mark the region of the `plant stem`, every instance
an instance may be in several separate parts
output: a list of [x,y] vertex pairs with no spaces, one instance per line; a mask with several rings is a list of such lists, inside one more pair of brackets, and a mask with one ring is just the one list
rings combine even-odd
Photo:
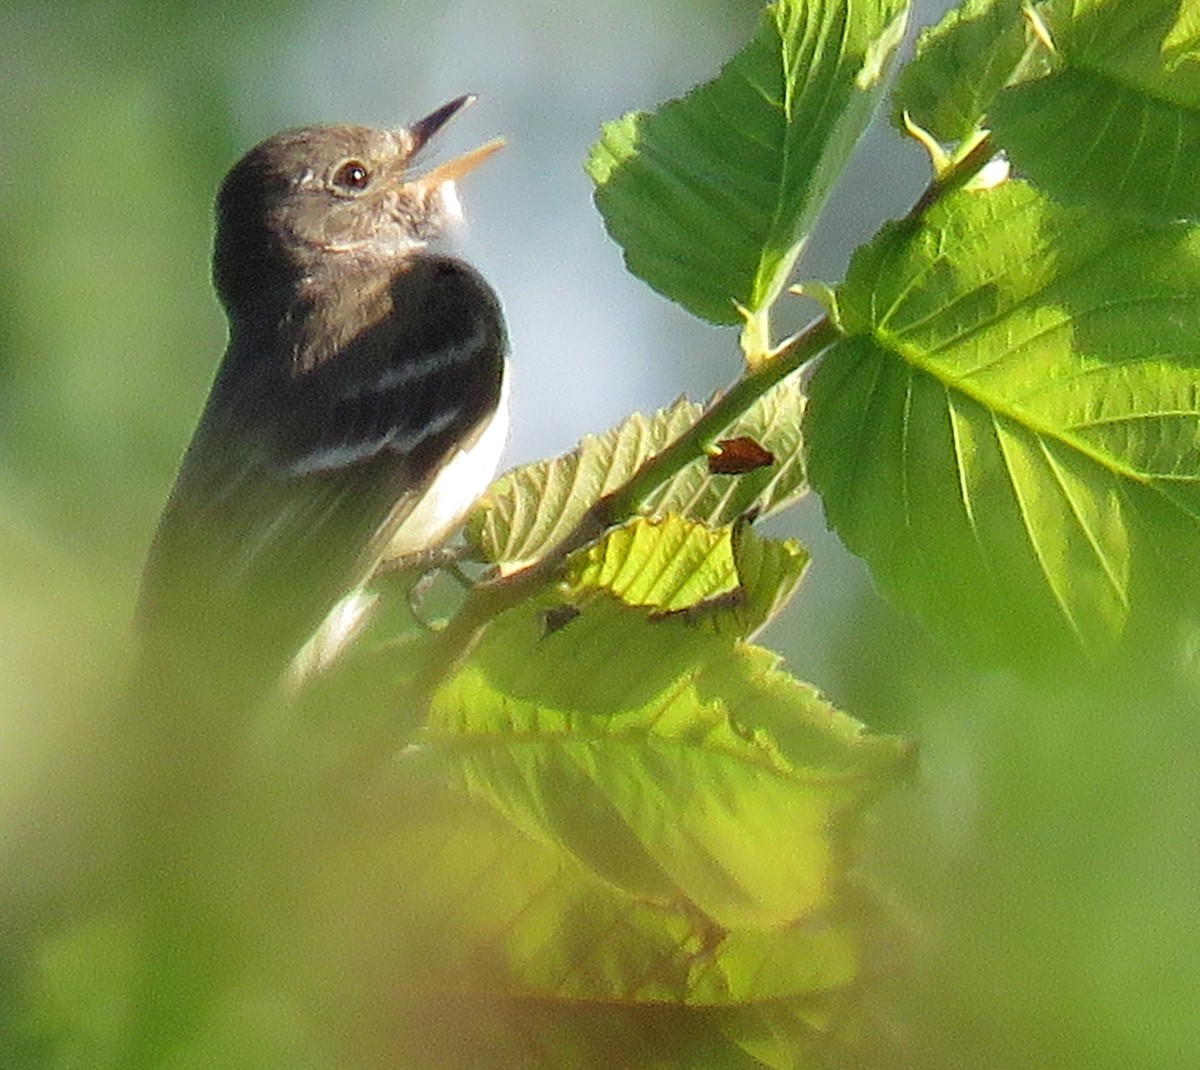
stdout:
[[598,538],[605,530],[638,514],[646,498],[700,456],[767,391],[829,347],[839,336],[839,331],[828,318],[822,318],[782,345],[771,358],[745,374],[709,406],[695,424],[655,455],[647,459],[623,486],[595,502],[569,534],[536,563],[508,576],[482,583],[473,589],[455,617],[448,623],[418,680],[418,694],[430,698],[437,687],[469,653],[490,620],[528,598],[560,575],[570,554]]
[[597,506],[608,504],[605,513],[598,518],[606,527],[634,516],[640,509],[644,500],[710,447],[722,432],[747,411],[768,390],[820,353],[837,339],[838,331],[827,318],[821,318],[785,344],[774,356],[740,378],[703,413],[698,421],[663,450],[646,461],[625,485],[598,502]]

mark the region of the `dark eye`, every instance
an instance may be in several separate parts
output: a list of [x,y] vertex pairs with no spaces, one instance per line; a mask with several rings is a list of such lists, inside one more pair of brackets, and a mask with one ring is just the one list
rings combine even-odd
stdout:
[[357,191],[366,188],[370,181],[370,175],[365,165],[359,161],[351,159],[342,163],[335,172],[332,180],[335,185],[346,190]]

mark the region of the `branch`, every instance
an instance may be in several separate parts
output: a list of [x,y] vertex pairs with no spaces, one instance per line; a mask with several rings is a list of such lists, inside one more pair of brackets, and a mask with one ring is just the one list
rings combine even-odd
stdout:
[[770,389],[829,347],[840,335],[828,318],[821,318],[780,346],[772,357],[744,375],[714,401],[694,424],[655,456],[646,460],[624,485],[594,503],[571,532],[536,563],[510,575],[481,583],[472,590],[457,615],[447,624],[417,681],[419,694],[429,699],[436,688],[472,650],[489,621],[525,600],[562,574],[569,555],[603,535],[605,530],[639,514],[647,497],[708,450],[725,429],[741,417]]

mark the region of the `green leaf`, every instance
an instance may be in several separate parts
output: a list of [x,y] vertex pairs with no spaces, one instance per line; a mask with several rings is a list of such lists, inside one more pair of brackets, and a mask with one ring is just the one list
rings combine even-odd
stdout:
[[738,305],[756,314],[770,306],[781,291],[817,214],[877,103],[887,60],[902,36],[908,6],[900,0],[779,0],[766,8],[754,38],[714,79],[652,113],[632,113],[605,126],[585,165],[596,186],[596,202],[611,236],[622,246],[629,270],[700,317],[715,323],[739,323]]
[[900,604],[917,612],[954,644],[988,661],[1045,662],[1072,648],[1100,653],[1122,637],[1139,611],[1156,624],[1152,640],[1164,646],[1193,615],[1200,514],[1200,232],[1183,225],[1144,227],[1058,206],[1019,182],[986,191],[956,194],[935,206],[919,226],[892,225],[855,256],[841,296],[846,339],[827,353],[812,381],[806,428],[811,476],[823,499],[828,520]]
[[803,462],[801,426],[806,397],[798,378],[792,377],[769,390],[742,416],[721,434],[725,438],[750,437],[774,455],[772,464],[738,476],[709,473],[706,458],[686,467],[647,499],[644,509],[653,516],[673,511],[715,527],[731,523],[749,513],[760,520],[793,503],[808,490]]
[[462,671],[438,692],[426,736],[429,746],[446,749],[452,773],[471,797],[485,801],[531,838],[552,843],[628,895],[657,902],[688,901],[721,928],[774,927],[793,923],[834,906],[841,854],[841,816],[849,816],[889,782],[905,752],[895,741],[865,736],[860,725],[829,707],[814,692],[779,672],[773,654],[695,629],[677,616],[656,620],[609,597],[596,597],[567,625],[547,633],[541,615],[531,610],[511,612],[494,625]]
[[1047,22],[1057,50],[1057,70],[1049,77],[1010,89],[995,102],[990,118],[996,140],[1006,149],[1016,167],[1057,198],[1090,204],[1105,210],[1138,213],[1155,220],[1200,219],[1200,184],[1195,181],[1196,162],[1200,157],[1200,64],[1197,60],[1197,0],[1140,0],[1136,2],[1079,1],[1047,5]]
[[[321,865],[316,889],[299,897],[320,918],[388,918],[358,947],[331,933],[330,948],[313,947],[314,975],[344,976],[340,953],[389,995],[388,1009],[404,1023],[402,1042],[422,1065],[457,1065],[442,1049],[485,1044],[494,1065],[527,1065],[531,1042],[552,1066],[674,1065],[684,1047],[706,1066],[804,1065],[838,1039],[844,1004],[860,977],[864,935],[847,881],[859,811],[906,770],[909,751],[897,740],[874,736],[779,669],[775,655],[693,626],[681,614],[656,619],[601,592],[585,600],[580,616],[547,632],[542,610],[560,604],[548,591],[540,604],[525,604],[495,620],[460,670],[437,692],[426,730],[392,765],[400,797],[383,801],[386,842],[373,834]],[[445,991],[470,1008],[451,1036],[425,1025],[425,1000],[441,1007]],[[671,1015],[651,1029],[645,1015]],[[378,885],[364,891],[362,874]]]
[[603,590],[629,604],[649,608],[661,614],[692,611],[689,620],[695,625],[710,625],[714,631],[746,638],[771,621],[795,593],[807,567],[810,555],[796,542],[762,539],[746,524],[716,529],[672,515],[657,521],[637,517],[573,557],[567,578],[569,596],[574,600],[590,590]]
[[609,532],[602,540],[577,554],[568,573],[568,584],[576,591],[587,588],[606,590],[630,605],[647,607],[663,613],[678,612],[737,589],[738,583],[730,528],[712,529],[673,514],[658,520],[638,518]]
[[760,537],[746,524],[734,528],[733,547],[741,600],[735,607],[737,626],[736,634],[745,637],[753,636],[774,619],[788,603],[799,587],[808,567],[810,556],[807,550],[795,540],[771,540]]
[[[644,463],[693,425],[702,413],[701,406],[682,400],[650,417],[634,414],[618,427],[600,436],[587,436],[573,452],[514,470],[495,482],[468,520],[465,533],[469,545],[485,560],[500,565],[503,572],[511,572],[539,560],[574,528],[588,508],[599,498],[620,488]],[[800,428],[805,396],[793,378],[768,391],[726,434],[753,438],[776,456],[773,464],[739,476],[710,474],[704,457],[687,466],[647,500],[644,512],[656,518],[674,512],[716,528],[751,512],[765,517],[795,500],[807,490],[803,468]]]
[[1058,54],[1070,65],[1080,67],[1092,66],[1109,71],[1120,81],[1167,102],[1184,105],[1194,104],[1200,92],[1200,5],[1194,0],[1097,0],[1050,0],[1041,10]]
[[983,125],[983,118],[995,98],[1008,83],[1028,77],[1030,64],[1040,60],[1040,53],[1029,54],[1030,27],[1021,10],[1026,0],[971,0],[950,10],[936,26],[924,29],[918,38],[915,57],[902,69],[893,94],[893,123],[903,131],[903,113],[943,143],[962,142]]

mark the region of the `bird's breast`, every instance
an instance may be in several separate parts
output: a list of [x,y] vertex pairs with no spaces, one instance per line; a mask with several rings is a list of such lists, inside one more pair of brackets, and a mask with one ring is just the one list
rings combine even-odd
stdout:
[[509,383],[506,375],[502,384],[499,402],[491,415],[480,422],[475,432],[461,443],[446,460],[417,504],[392,537],[385,557],[392,558],[410,556],[438,543],[465,515],[494,478],[506,443],[509,423]]

